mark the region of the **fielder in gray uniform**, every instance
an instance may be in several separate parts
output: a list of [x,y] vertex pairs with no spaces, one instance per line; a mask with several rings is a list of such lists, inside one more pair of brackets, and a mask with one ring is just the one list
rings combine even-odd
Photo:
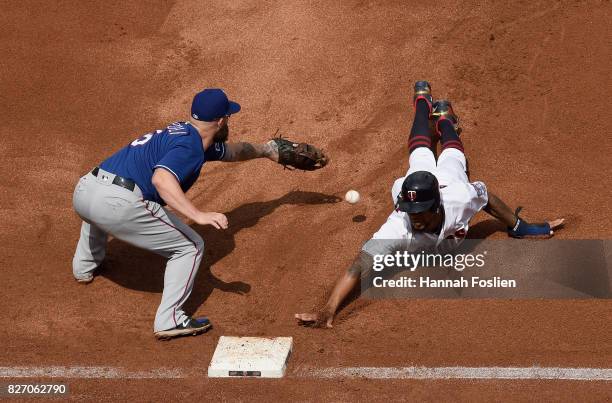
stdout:
[[261,145],[243,142],[226,143],[229,133],[228,124],[229,116],[240,111],[240,105],[230,101],[221,89],[205,89],[194,97],[189,121],[171,123],[166,128],[145,134],[114,154],[80,179],[74,191],[73,200],[74,209],[83,221],[80,236],[73,261],[73,275],[78,282],[86,284],[93,281],[95,271],[104,260],[108,235],[168,258],[164,279],[163,296],[154,321],[154,333],[158,339],[168,339],[177,336],[202,333],[212,327],[208,319],[192,319],[181,309],[190,295],[204,251],[204,242],[201,236],[165,207],[167,205],[200,225],[211,225],[220,230],[228,228],[228,218],[222,213],[200,211],[185,195],[198,178],[202,167],[208,161],[234,162],[260,158],[267,158],[278,163],[306,170],[316,170],[326,165],[327,157],[315,147],[304,143],[296,144],[284,139],[277,138]]

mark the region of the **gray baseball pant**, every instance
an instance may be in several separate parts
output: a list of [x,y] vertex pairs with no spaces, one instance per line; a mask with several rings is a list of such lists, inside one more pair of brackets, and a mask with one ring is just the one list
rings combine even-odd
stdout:
[[136,186],[134,191],[112,184],[115,175],[100,169],[97,177],[90,173],[80,178],[73,195],[73,205],[76,212],[83,220],[80,237],[73,260],[73,276],[78,279],[89,277],[104,259],[108,234],[137,247],[151,251],[168,258],[164,278],[164,286],[161,303],[157,311],[154,324],[154,332],[175,328],[187,318],[185,312],[181,309],[191,293],[204,251],[204,241],[194,230],[184,223],[176,216],[155,202],[144,200],[140,189]]

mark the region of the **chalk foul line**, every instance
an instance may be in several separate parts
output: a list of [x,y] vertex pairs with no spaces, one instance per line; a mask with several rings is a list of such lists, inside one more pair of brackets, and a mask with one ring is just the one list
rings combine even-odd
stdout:
[[179,369],[172,369],[162,368],[150,370],[138,371],[131,371],[118,367],[90,366],[68,366],[34,367],[19,366],[15,367],[0,367],[0,378],[57,378],[80,379],[174,379],[188,377],[186,371]]
[[337,368],[315,368],[304,370],[303,375],[318,378],[354,378],[377,379],[423,379],[434,380],[457,379],[508,380],[570,380],[593,381],[612,381],[612,369],[606,368],[570,368],[548,367],[339,367]]
[[[435,380],[464,379],[469,380],[479,379],[484,380],[560,380],[583,381],[612,381],[612,368],[581,368],[537,367],[532,367],[340,367],[296,369],[285,376],[292,378],[314,378],[323,379],[352,378],[388,380],[398,379]],[[178,379],[194,377],[206,377],[206,368],[183,369],[179,368],[161,368],[136,371],[118,367],[92,366],[56,366],[44,367],[22,366],[8,367],[0,367],[0,378],[55,378],[78,379]]]

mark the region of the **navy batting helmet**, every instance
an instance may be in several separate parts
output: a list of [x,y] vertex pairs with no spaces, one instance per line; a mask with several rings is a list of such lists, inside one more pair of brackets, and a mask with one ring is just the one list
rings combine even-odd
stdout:
[[402,185],[402,188],[397,200],[396,207],[399,211],[410,213],[420,213],[426,211],[436,211],[440,205],[440,197],[439,184],[437,179],[432,173],[425,171],[417,171],[407,176]]

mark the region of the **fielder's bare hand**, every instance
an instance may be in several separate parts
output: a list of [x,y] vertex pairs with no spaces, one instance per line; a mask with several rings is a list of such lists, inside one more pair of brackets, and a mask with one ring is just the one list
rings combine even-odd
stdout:
[[197,224],[202,225],[211,225],[217,229],[228,229],[228,220],[226,216],[222,213],[210,212],[201,212],[196,216],[194,220]]

